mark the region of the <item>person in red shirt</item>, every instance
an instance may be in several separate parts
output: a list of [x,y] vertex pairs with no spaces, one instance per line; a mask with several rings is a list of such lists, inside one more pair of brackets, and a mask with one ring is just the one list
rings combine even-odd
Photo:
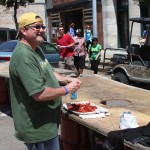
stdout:
[[73,58],[74,52],[73,48],[74,46],[74,41],[70,35],[68,34],[64,34],[64,29],[62,26],[58,28],[58,36],[56,41],[57,43],[57,48],[59,49],[60,53],[60,57],[59,68],[64,69],[74,70],[77,74],[77,71],[74,64],[74,56]]

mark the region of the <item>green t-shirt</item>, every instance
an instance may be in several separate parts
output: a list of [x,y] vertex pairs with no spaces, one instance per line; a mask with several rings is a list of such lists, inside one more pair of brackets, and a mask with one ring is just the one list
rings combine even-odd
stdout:
[[23,141],[27,143],[35,143],[45,141],[53,138],[57,136],[58,132],[58,128],[60,121],[61,96],[54,100],[42,102],[38,101],[35,101],[32,97],[33,94],[43,91],[45,87],[49,87],[56,88],[60,86],[53,72],[53,68],[51,66],[45,58],[43,52],[39,49],[35,51],[30,47],[19,42],[18,43],[12,55],[9,68],[10,72],[10,88],[11,104],[13,117],[14,121],[15,129],[16,130],[15,135],[18,139]]
[[[90,60],[95,60],[95,59],[97,55],[101,50],[102,48],[100,44],[97,44],[96,47],[94,47],[91,45],[90,44],[88,49],[89,49],[90,56]],[[100,56],[97,58],[100,59]]]

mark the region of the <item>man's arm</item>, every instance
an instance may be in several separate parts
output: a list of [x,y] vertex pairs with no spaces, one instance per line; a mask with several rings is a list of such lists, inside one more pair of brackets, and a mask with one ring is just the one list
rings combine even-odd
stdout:
[[66,38],[68,39],[68,43],[69,43],[71,44],[64,46],[66,45],[59,45],[58,48],[60,49],[67,48],[65,49],[74,47],[75,44],[73,38],[68,34],[66,34]]
[[58,97],[63,96],[69,93],[74,93],[72,92],[78,91],[76,90],[80,87],[81,81],[79,79],[67,77],[63,76],[56,72],[54,72],[55,75],[59,82],[60,81],[64,81],[66,82],[66,86],[65,87],[63,86],[58,88],[44,87],[46,88],[42,91],[33,95],[33,98],[37,101],[48,101],[53,100]]
[[71,44],[67,46],[67,48],[71,48],[74,47],[75,43],[74,42],[72,43]]
[[57,45],[58,50],[59,49],[62,49],[67,48],[65,49],[74,47],[75,43],[74,45],[74,42],[72,43],[67,46],[63,46]]
[[42,91],[33,95],[32,97],[37,101],[49,101],[53,100],[58,97],[62,96],[66,94],[66,92],[64,88],[64,87],[57,88],[45,87],[46,88]]

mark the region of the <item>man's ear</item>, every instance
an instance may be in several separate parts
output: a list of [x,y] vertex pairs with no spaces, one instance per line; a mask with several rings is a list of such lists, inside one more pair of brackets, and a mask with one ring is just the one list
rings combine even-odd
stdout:
[[20,29],[20,31],[22,35],[26,35],[26,30],[28,30],[24,27]]

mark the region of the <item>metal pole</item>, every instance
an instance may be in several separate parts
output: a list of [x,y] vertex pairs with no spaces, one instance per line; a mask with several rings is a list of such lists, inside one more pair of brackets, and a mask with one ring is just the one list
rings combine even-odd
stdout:
[[92,4],[93,16],[93,37],[98,37],[97,34],[97,0],[92,0]]
[[46,36],[47,34],[46,38],[47,36],[47,41],[50,42],[50,37],[49,24],[49,19],[46,13]]
[[46,5],[47,5],[47,0],[45,0],[45,20],[46,30],[46,34],[47,36],[46,37],[48,42],[50,42],[50,35],[49,22],[49,17],[48,17]]

